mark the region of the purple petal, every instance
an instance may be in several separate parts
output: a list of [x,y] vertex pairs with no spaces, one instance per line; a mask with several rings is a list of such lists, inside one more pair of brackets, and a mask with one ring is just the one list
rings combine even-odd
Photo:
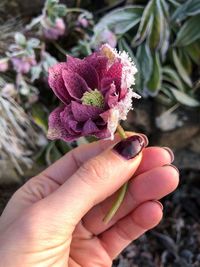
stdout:
[[62,76],[62,71],[65,69],[67,69],[67,64],[63,62],[64,63],[60,63],[56,64],[50,68],[49,69],[49,76],[48,81],[50,86],[57,97],[65,104],[66,104],[70,103],[71,99],[70,95],[69,94],[66,89]]
[[98,118],[99,115],[102,111],[102,109],[97,107],[86,105],[80,104],[74,101],[72,101],[71,104],[72,112],[74,116],[75,119],[79,122],[83,122],[88,120],[89,119],[94,119]]
[[80,60],[75,59],[75,58],[68,56],[68,60],[67,61],[69,70],[70,70],[73,72],[75,72],[81,76],[86,82],[89,88],[92,89],[98,88],[99,82],[98,75],[94,67],[89,64],[86,59]]
[[49,119],[49,127],[47,137],[52,140],[58,139],[62,139],[65,141],[70,141],[74,140],[74,137],[69,134],[66,130],[64,126],[61,121],[60,114],[64,109],[64,107],[58,107],[50,114]]
[[90,119],[87,121],[86,122],[83,127],[83,135],[89,135],[94,134],[99,131],[99,130],[95,123]]
[[78,74],[74,73],[71,71],[64,69],[62,72],[63,82],[64,80],[65,87],[67,91],[71,97],[72,98],[76,100],[80,100],[84,93],[85,92],[89,90],[85,81]]
[[77,138],[81,136],[82,128],[83,127],[82,123],[77,122],[74,117],[71,108],[71,104],[67,106],[66,106],[64,110],[60,113],[61,122],[64,126],[66,131],[71,135]]
[[112,80],[115,81],[115,84],[118,90],[121,88],[121,84],[122,70],[122,64],[118,62],[117,62],[113,64],[109,69],[106,75],[106,77],[114,79]]
[[108,58],[104,56],[99,56],[98,53],[94,53],[86,58],[87,62],[91,64],[95,69],[98,75],[99,79],[100,82],[101,80],[104,76],[107,70],[107,66]]
[[110,137],[111,135],[107,128],[105,128],[105,129],[100,131],[96,133],[95,134],[96,137],[101,139],[105,139]]

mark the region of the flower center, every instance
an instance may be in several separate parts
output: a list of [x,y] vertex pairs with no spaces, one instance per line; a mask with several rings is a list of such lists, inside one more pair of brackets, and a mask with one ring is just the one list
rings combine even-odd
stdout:
[[102,108],[104,107],[104,98],[101,92],[96,89],[95,90],[87,92],[84,93],[82,98],[81,99],[83,104],[97,107]]

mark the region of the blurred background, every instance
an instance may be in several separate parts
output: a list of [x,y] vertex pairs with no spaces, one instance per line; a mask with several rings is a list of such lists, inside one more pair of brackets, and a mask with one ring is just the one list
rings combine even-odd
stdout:
[[134,110],[129,113],[128,120],[122,124],[125,129],[144,133],[150,138],[150,145],[167,146],[171,147],[175,153],[175,163],[181,171],[181,180],[179,188],[174,193],[162,200],[164,207],[164,218],[160,226],[151,231],[129,246],[114,262],[115,267],[200,267],[200,104],[200,0],[154,0],[146,1],[106,0],[102,1],[92,0],[77,1],[39,0],[32,1],[26,0],[0,0],[0,6],[0,188],[0,214],[13,193],[28,179],[56,160],[75,146],[89,141],[83,138],[77,142],[69,143],[48,141],[46,137],[48,115],[59,103],[47,84],[48,68],[58,61],[65,61],[66,54],[82,58],[98,48],[103,43],[108,43],[112,46],[128,52],[136,64],[138,69],[135,90],[142,96],[142,100],[134,102]]

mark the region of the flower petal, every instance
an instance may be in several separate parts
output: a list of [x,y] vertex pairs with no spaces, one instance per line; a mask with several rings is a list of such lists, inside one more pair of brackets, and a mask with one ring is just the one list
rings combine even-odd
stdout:
[[67,61],[68,65],[68,69],[80,75],[86,82],[89,88],[93,90],[93,89],[97,89],[99,85],[99,82],[98,75],[94,67],[90,65],[87,61],[87,58],[80,60],[74,59],[74,58],[70,56],[66,57],[69,59]]
[[50,114],[49,119],[49,127],[47,135],[48,138],[52,140],[59,139],[61,139],[65,141],[71,141],[75,138],[67,132],[62,122],[61,121],[60,115],[61,113],[64,109],[64,107],[58,107]]
[[82,77],[77,74],[65,69],[62,71],[62,75],[65,87],[68,93],[71,97],[71,98],[76,100],[80,100],[84,93],[85,92],[89,90],[89,89],[86,83]]
[[98,128],[95,123],[96,122],[94,122],[90,119],[88,119],[85,123],[83,127],[83,135],[89,135],[93,134],[93,135],[100,130]]
[[97,107],[86,105],[81,104],[74,101],[73,100],[71,104],[72,112],[73,114],[75,119],[79,122],[83,122],[88,120],[89,119],[94,119],[98,118],[99,115],[102,111],[102,109]]
[[81,136],[82,129],[83,127],[83,123],[80,123],[76,121],[73,115],[71,108],[71,104],[67,106],[66,106],[64,110],[60,113],[61,122],[64,126],[66,131],[75,138],[77,138]]
[[88,63],[92,65],[95,69],[98,75],[99,79],[100,82],[101,80],[104,76],[107,70],[107,68],[108,58],[104,56],[99,55],[99,53],[93,53],[93,54],[87,57],[86,59]]
[[48,81],[50,86],[57,97],[65,104],[66,104],[70,103],[71,99],[71,98],[66,89],[62,76],[62,71],[65,69],[67,69],[67,64],[63,62],[64,63],[59,63],[49,68],[49,76]]

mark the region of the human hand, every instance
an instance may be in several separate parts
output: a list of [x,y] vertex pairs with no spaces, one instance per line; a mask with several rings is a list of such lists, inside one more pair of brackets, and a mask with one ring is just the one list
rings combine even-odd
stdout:
[[[81,146],[71,151],[39,175],[31,179],[14,194],[0,218],[0,266],[13,267],[68,267],[91,267],[103,266],[107,267],[112,265],[112,261],[128,244],[159,223],[162,217],[162,206],[157,200],[172,192],[177,187],[179,174],[174,167],[169,165],[172,161],[172,155],[168,150],[158,147],[143,148],[140,142],[141,138],[135,138],[133,142],[126,144],[126,151],[132,158],[128,160],[118,154],[116,150],[111,149],[115,143],[120,140],[117,136],[114,141],[100,141],[90,144]],[[128,190],[122,205],[112,220],[106,225],[101,220],[112,204],[117,190],[130,178]]]

